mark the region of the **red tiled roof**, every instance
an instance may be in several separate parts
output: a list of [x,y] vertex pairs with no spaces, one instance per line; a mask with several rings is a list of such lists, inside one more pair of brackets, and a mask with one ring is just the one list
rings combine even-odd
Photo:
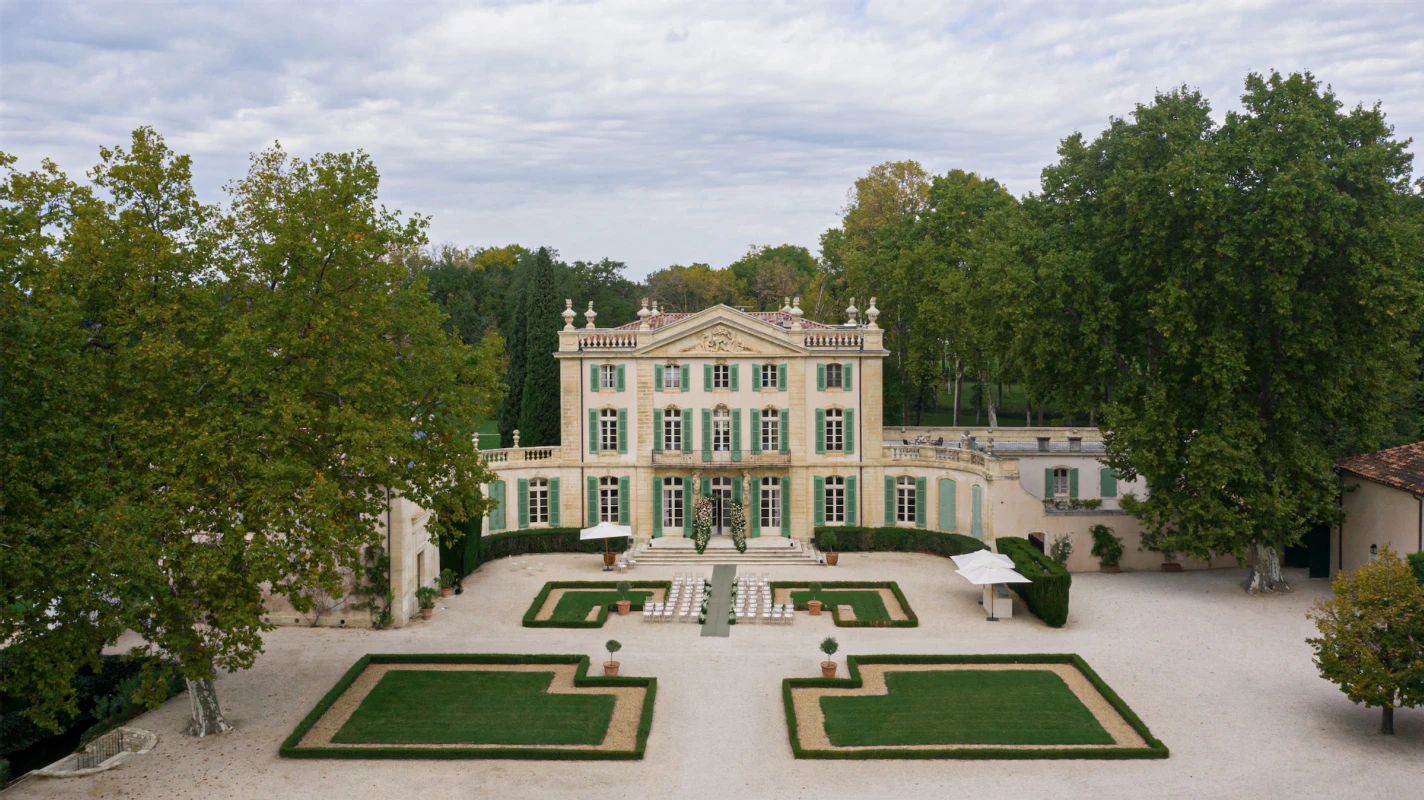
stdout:
[[[794,319],[792,315],[780,311],[762,312],[744,312],[737,309],[731,309],[737,312],[785,329],[789,329]],[[662,313],[649,317],[648,321],[651,329],[656,330],[692,316],[692,313]],[[829,330],[837,327],[803,319],[802,324],[805,330]],[[617,327],[615,330],[631,331],[639,329],[640,322],[634,321]]]
[[1408,445],[1342,459],[1336,462],[1336,466],[1341,470],[1385,485],[1424,495],[1424,441]]

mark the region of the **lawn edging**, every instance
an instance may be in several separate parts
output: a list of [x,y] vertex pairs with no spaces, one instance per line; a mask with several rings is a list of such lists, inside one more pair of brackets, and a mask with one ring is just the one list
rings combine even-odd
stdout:
[[[1075,654],[1019,654],[925,655],[847,655],[848,678],[783,678],[782,693],[790,744],[795,758],[852,760],[885,759],[1096,759],[1106,760],[1167,758],[1170,754],[1168,748],[1153,736],[1145,724],[1081,657]],[[801,688],[860,689],[863,685],[859,664],[1041,664],[1045,663],[1073,665],[1149,746],[1144,748],[1118,747],[1037,749],[948,747],[939,749],[883,748],[848,750],[809,750],[801,747],[792,689]]]
[[[911,607],[897,583],[893,581],[773,581],[768,584],[773,592],[779,589],[807,589],[812,582],[819,583],[823,590],[846,589],[889,589],[899,603],[907,618],[903,620],[842,620],[837,607],[833,605],[830,609],[834,624],[839,627],[888,628],[905,628],[918,627],[918,617]],[[794,605],[797,611],[806,611],[807,607],[805,603]]]
[[[389,759],[451,760],[456,759],[589,760],[642,760],[651,729],[657,681],[654,677],[616,676],[587,676],[590,660],[587,655],[565,654],[484,654],[438,653],[434,654],[367,654],[358,659],[300,722],[279,748],[279,756],[284,758]],[[371,664],[577,664],[574,682],[575,687],[646,687],[634,750],[622,751],[517,746],[492,748],[488,747],[301,747],[299,742],[366,669]]]
[[[523,617],[522,626],[533,628],[602,628],[610,612],[610,606],[601,606],[596,620],[562,621],[535,619],[551,592],[556,589],[584,589],[617,590],[618,581],[547,581]],[[630,589],[664,589],[664,598],[671,589],[671,581],[630,581]],[[645,604],[630,600],[630,611],[642,611]]]

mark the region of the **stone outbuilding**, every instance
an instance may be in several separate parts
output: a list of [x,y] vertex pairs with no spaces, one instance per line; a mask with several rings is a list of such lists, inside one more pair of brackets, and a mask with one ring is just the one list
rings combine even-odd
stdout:
[[1357,569],[1374,557],[1385,544],[1401,557],[1424,550],[1424,441],[1339,460],[1336,465],[1344,481],[1345,490],[1340,502],[1346,518],[1333,532],[1331,545],[1332,571]]

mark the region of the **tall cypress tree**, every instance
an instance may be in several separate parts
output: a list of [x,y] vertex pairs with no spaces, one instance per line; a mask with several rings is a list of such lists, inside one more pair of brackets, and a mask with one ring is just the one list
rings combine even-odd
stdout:
[[554,355],[558,348],[558,333],[562,325],[555,268],[547,248],[541,248],[536,255],[527,283],[527,300],[524,316],[526,323],[525,342],[525,370],[522,391],[522,403],[519,419],[522,446],[549,446],[560,444],[560,367]]
[[[522,274],[516,278],[516,285],[510,293],[510,301],[513,305],[511,325],[505,336],[509,359],[505,379],[508,390],[499,409],[497,422],[502,446],[512,446],[512,432],[518,428],[522,403],[526,364],[526,316],[525,311],[527,282]],[[521,266],[520,273],[526,270]]]

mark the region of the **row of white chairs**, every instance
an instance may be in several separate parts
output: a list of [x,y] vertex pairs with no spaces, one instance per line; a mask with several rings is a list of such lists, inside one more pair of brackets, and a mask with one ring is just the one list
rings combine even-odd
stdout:
[[738,624],[756,623],[765,624],[792,624],[795,614],[794,606],[790,604],[769,604],[761,606],[759,610],[755,607],[733,610]]
[[699,615],[700,608],[694,608],[689,605],[676,606],[666,603],[645,603],[643,611],[644,622],[695,622]]

